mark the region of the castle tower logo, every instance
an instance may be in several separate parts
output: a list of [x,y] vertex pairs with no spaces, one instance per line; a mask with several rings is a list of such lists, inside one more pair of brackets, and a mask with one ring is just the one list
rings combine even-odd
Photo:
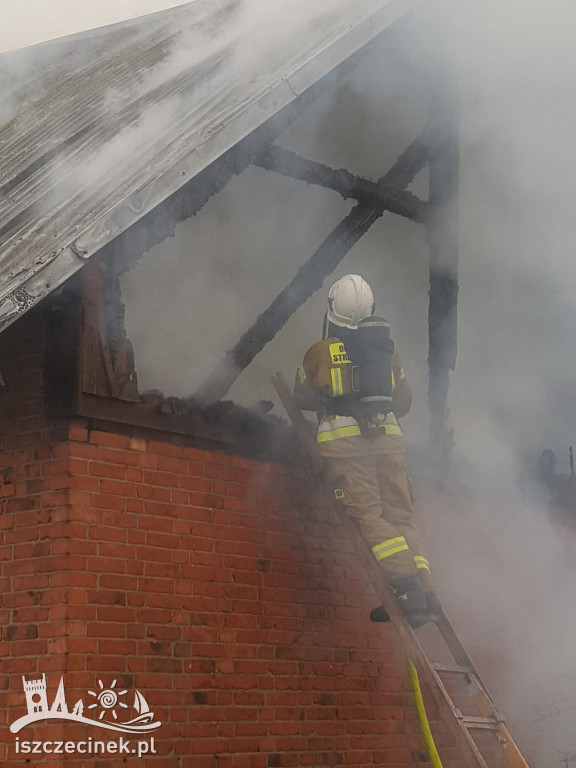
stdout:
[[43,679],[27,682],[23,677],[24,686],[29,714],[36,714],[42,712],[48,712],[48,705],[46,691],[46,678],[43,674]]
[[[10,726],[10,731],[15,734],[31,723],[49,719],[69,720],[86,724],[109,730],[133,734],[147,734],[155,731],[162,726],[159,721],[154,721],[154,715],[143,695],[138,691],[134,691],[134,704],[130,706],[127,699],[128,690],[116,690],[116,679],[108,688],[98,679],[99,690],[87,692],[86,706],[83,699],[79,699],[70,713],[66,699],[63,676],[61,677],[58,689],[51,708],[48,703],[46,677],[44,673],[42,679],[27,681],[23,676],[23,685],[28,710],[28,714],[20,718]],[[131,708],[137,715],[130,717]],[[131,718],[124,720],[125,715]],[[86,716],[85,712],[94,716]]]

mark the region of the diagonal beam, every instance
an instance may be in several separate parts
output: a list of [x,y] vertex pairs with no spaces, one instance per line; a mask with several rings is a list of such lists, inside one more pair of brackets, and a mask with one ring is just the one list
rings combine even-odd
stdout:
[[328,236],[310,259],[298,271],[293,279],[278,295],[267,309],[258,317],[256,321],[241,337],[234,347],[228,351],[209,377],[195,394],[195,398],[204,403],[215,401],[225,396],[236,379],[254,358],[285,324],[295,311],[322,285],[324,278],[334,270],[358,240],[367,232],[370,227],[385,211],[382,207],[378,208],[371,204],[358,204],[351,212]]
[[[212,402],[225,396],[236,379],[254,358],[285,324],[292,315],[322,284],[325,278],[334,271],[351,249],[385,211],[383,204],[369,203],[359,203],[326,238],[307,263],[302,266],[291,281],[226,354],[195,394],[195,398],[202,403]],[[404,189],[427,163],[428,153],[427,142],[428,128],[410,145],[385,175],[377,183]]]
[[302,157],[274,144],[253,161],[254,165],[306,183],[319,185],[336,191],[345,199],[353,198],[361,202],[373,203],[391,212],[420,223],[426,223],[427,203],[408,191],[393,188],[355,175],[344,169],[336,170],[325,165]]

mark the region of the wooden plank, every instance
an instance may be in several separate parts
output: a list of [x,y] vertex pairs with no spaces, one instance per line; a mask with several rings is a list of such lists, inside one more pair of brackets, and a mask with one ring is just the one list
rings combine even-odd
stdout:
[[345,199],[353,198],[359,201],[381,205],[388,211],[420,223],[425,223],[429,203],[418,198],[415,194],[403,189],[394,189],[388,185],[357,176],[344,169],[334,169],[321,163],[304,158],[293,152],[274,144],[254,160],[254,165],[309,184],[315,184],[336,191]]
[[79,300],[74,300],[72,295],[64,296],[48,305],[45,313],[47,334],[46,347],[44,359],[44,379],[46,415],[50,418],[59,418],[77,413],[81,396],[80,383],[81,308]]
[[106,327],[105,310],[106,293],[105,289],[106,275],[106,267],[103,262],[91,261],[84,268],[81,275],[82,281],[83,323],[82,358],[82,390],[95,395],[110,396],[114,398],[118,397],[118,392],[113,364],[110,352]]

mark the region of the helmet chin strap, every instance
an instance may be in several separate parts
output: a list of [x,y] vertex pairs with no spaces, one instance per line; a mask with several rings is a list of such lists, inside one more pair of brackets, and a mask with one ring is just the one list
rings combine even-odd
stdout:
[[322,339],[326,339],[328,336],[328,328],[329,324],[328,317],[328,312],[326,312],[324,316],[323,322]]

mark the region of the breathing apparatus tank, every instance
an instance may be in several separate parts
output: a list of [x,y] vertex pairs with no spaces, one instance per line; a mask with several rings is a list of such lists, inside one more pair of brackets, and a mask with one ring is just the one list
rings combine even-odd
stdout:
[[351,354],[354,364],[358,366],[358,381],[359,401],[362,414],[369,419],[379,414],[385,415],[393,410],[391,356],[390,324],[382,317],[371,315],[358,323]]
[[352,362],[350,386],[344,388],[343,396],[333,397],[326,407],[326,413],[330,415],[353,416],[357,419],[364,435],[373,435],[376,431],[371,427],[378,427],[383,421],[385,416],[393,410],[391,354],[393,348],[391,340],[389,323],[382,317],[371,315],[358,323],[357,329],[339,328],[330,322],[325,322],[324,335],[328,334],[329,339],[338,341],[345,349],[347,361]]

